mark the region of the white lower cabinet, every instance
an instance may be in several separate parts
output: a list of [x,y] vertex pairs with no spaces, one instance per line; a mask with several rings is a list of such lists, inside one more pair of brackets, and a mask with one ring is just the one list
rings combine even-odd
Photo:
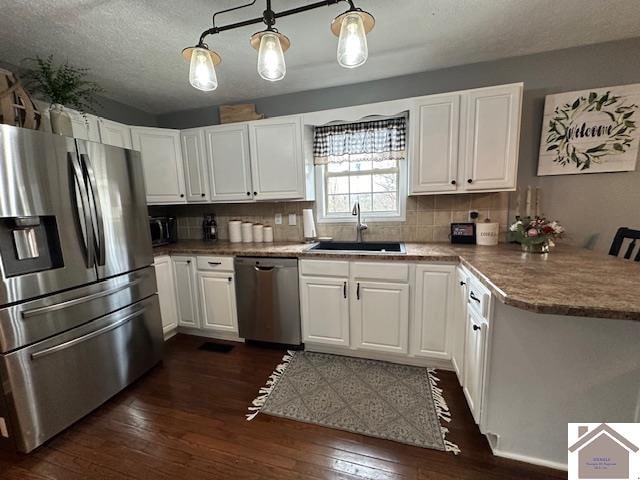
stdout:
[[336,278],[310,277],[300,276],[300,295],[303,341],[330,345],[349,346],[349,315],[348,278]]
[[480,316],[472,309],[468,309],[465,337],[465,349],[463,390],[469,406],[476,422],[479,423],[482,404],[483,389],[485,368],[485,358],[487,339],[487,325]]
[[414,317],[410,349],[412,355],[432,358],[451,359],[450,341],[451,333],[452,289],[455,266],[451,265],[417,265],[415,276]]
[[176,291],[178,318],[178,322],[179,326],[194,328],[199,327],[199,318],[196,282],[195,257],[172,256]]
[[202,317],[201,328],[218,332],[237,333],[238,329],[235,290],[234,273],[230,272],[202,271],[198,271],[197,275]]
[[469,276],[468,272],[460,267],[457,267],[453,290],[453,307],[450,321],[451,325],[451,345],[450,347],[452,364],[460,382],[463,383],[464,365],[465,339],[467,316],[467,287],[469,280]]
[[163,330],[165,337],[171,334],[178,327],[178,316],[176,304],[176,294],[171,257],[167,255],[154,257],[154,263],[159,301]]
[[350,313],[353,336],[352,346],[356,349],[382,351],[397,353],[407,353],[409,314],[409,285],[398,283],[386,283],[375,281],[355,281],[352,285],[352,296]]

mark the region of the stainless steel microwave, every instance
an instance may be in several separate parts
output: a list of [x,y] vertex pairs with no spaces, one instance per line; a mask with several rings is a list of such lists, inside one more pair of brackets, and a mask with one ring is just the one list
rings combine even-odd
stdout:
[[163,217],[149,217],[149,221],[152,243],[153,246],[165,245],[171,243],[175,243],[177,240],[177,221],[175,217],[161,216]]

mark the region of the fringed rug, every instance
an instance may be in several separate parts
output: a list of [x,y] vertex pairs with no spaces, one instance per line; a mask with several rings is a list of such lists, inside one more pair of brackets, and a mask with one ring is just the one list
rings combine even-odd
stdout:
[[380,361],[301,351],[287,353],[249,408],[247,419],[251,420],[260,412],[271,415],[329,427],[431,449],[459,453],[458,446],[445,439],[448,429],[440,424],[450,422],[450,414],[438,383],[435,370]]

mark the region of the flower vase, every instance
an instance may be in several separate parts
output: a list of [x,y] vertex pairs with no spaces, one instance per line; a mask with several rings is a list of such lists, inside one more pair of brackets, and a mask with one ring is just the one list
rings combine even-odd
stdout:
[[535,244],[521,244],[522,251],[526,253],[533,253],[544,254],[550,252],[550,246],[548,241],[544,241],[546,242]]
[[73,137],[73,129],[70,115],[65,110],[63,106],[59,104],[52,104],[49,110],[50,116],[51,128],[53,133],[66,136]]

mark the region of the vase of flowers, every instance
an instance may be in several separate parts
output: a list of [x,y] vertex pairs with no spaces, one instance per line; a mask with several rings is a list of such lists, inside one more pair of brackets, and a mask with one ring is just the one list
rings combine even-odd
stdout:
[[57,66],[53,64],[53,56],[42,58],[38,56],[32,59],[25,59],[34,65],[23,75],[30,88],[44,97],[50,102],[49,112],[52,132],[61,135],[73,136],[71,119],[64,106],[70,107],[84,113],[92,106],[97,103],[95,96],[104,91],[95,82],[87,80],[88,69],[75,67],[67,63]]
[[543,217],[526,217],[519,218],[510,227],[514,240],[521,244],[523,252],[532,253],[549,253],[550,247],[554,245],[554,239],[558,238],[564,233],[564,229],[557,221],[550,221]]

